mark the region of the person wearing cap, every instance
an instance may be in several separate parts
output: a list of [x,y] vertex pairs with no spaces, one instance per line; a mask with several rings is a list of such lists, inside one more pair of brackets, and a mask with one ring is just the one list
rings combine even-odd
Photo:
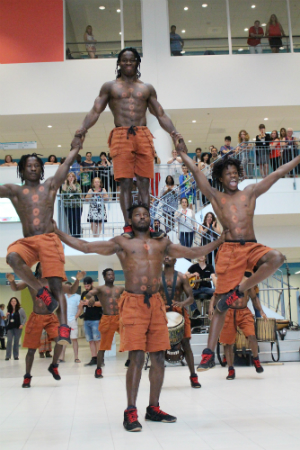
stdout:
[[94,299],[87,300],[86,297],[87,293],[93,289],[93,284],[94,280],[89,276],[83,278],[84,290],[81,295],[81,299],[79,307],[80,316],[83,312],[84,316],[84,325],[85,335],[87,342],[89,342],[91,353],[91,361],[84,366],[97,365],[97,354],[100,340],[101,336],[98,328],[99,324],[102,314],[102,310],[100,302],[97,296],[94,296]]

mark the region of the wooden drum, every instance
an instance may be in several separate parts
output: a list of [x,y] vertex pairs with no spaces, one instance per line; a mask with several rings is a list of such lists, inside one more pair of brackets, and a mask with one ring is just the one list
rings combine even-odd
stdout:
[[257,318],[256,321],[256,336],[258,341],[263,342],[275,342],[276,340],[276,319],[272,318],[270,318],[266,321],[262,318]]
[[236,351],[239,351],[250,350],[250,348],[248,340],[245,336],[241,329],[238,326],[237,329],[236,340],[235,345]]
[[166,313],[168,321],[167,327],[168,325],[168,327],[170,343],[171,347],[172,347],[181,342],[184,336],[184,318],[181,314],[174,311],[170,311]]

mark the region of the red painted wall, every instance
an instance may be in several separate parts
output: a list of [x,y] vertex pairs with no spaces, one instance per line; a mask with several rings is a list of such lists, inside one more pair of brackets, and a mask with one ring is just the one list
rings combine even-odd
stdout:
[[0,63],[4,64],[64,61],[63,22],[63,0],[0,0]]

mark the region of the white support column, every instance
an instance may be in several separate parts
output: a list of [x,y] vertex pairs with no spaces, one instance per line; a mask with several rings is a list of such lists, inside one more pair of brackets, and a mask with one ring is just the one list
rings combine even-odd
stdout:
[[124,13],[123,9],[124,5],[123,4],[123,0],[120,0],[120,11],[121,9],[120,15],[121,33],[121,48],[122,50],[125,46],[124,41],[125,40],[124,33]]
[[232,55],[232,41],[231,30],[230,17],[230,13],[229,0],[226,0],[226,7],[227,23],[228,41],[229,50],[229,54]]
[[291,15],[290,10],[290,4],[289,0],[286,0],[287,4],[287,8],[288,24],[289,33],[290,51],[292,53],[294,53],[293,37],[292,34]]

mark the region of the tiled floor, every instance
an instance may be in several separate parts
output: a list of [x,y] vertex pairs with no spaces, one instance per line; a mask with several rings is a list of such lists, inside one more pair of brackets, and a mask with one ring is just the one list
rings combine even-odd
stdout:
[[[0,444],[1,450],[90,450],[94,449],[113,450],[142,449],[185,450],[196,448],[203,450],[239,449],[243,450],[278,449],[300,450],[300,363],[287,363],[283,365],[265,366],[265,373],[257,375],[253,367],[237,367],[237,378],[233,381],[224,380],[228,370],[219,368],[200,374],[201,389],[195,390],[190,387],[188,369],[184,367],[167,367],[161,399],[161,409],[177,416],[178,420],[176,424],[165,424],[145,422],[144,415],[148,400],[149,387],[148,372],[143,371],[138,400],[139,417],[143,427],[142,433],[128,433],[122,427],[123,411],[126,405],[124,355],[107,358],[103,379],[94,379],[94,368],[71,362],[71,349],[69,349],[66,363],[60,365],[62,380],[57,383],[46,370],[50,359],[36,359],[33,370],[32,389],[21,389],[24,366],[25,350],[21,350],[20,361],[4,361],[4,352],[0,352],[0,425],[1,433]],[[89,349],[80,347],[80,357],[83,362],[89,361]]]

